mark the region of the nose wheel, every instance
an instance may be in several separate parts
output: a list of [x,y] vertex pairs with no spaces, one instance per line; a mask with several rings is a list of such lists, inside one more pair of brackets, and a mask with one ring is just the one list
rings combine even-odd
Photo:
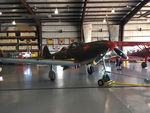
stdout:
[[98,80],[98,84],[99,86],[103,86],[105,82],[111,81],[110,80],[110,76],[109,78],[108,74],[104,74],[106,75],[103,75],[102,79],[100,79]]

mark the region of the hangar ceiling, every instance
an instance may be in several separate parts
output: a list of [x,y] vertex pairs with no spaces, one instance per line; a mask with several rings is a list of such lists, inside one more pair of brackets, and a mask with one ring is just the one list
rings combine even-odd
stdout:
[[[109,21],[113,23],[118,24],[126,19],[130,18],[131,17],[127,17],[133,10],[137,8],[136,12],[137,11],[140,3],[144,1],[140,0],[25,0],[34,13],[32,14],[29,13],[22,3],[21,0],[0,0],[0,10],[2,13],[2,15],[0,15],[0,23],[11,23],[14,19],[16,22],[27,23],[34,23],[33,19],[39,20],[42,22],[68,22],[79,23],[83,22],[81,21],[94,23],[95,22],[102,22],[106,17],[106,13],[109,17]],[[133,21],[138,19],[139,20],[143,20],[143,18],[137,18],[139,15],[149,11],[150,4],[147,5],[143,7],[132,19]],[[149,0],[145,0],[146,2],[141,5],[145,5]],[[54,13],[56,9],[58,10],[58,14]],[[113,10],[114,12],[111,11]]]

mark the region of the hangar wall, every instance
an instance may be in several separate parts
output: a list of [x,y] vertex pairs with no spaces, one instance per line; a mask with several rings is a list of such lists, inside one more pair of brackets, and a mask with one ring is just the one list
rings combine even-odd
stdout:
[[[61,23],[57,22],[59,23],[55,23],[45,22],[47,23],[42,23],[42,43],[43,47],[46,45],[48,45],[50,51],[52,52],[56,52],[60,49],[65,46],[66,48],[71,42],[72,41],[78,41],[80,36],[80,28],[79,24],[66,23],[62,22]],[[49,40],[52,40],[52,43],[48,43]]]
[[129,23],[125,25],[124,30],[124,37],[127,37],[123,39],[125,40],[123,41],[150,41],[150,37],[149,39],[150,35],[150,24],[149,26],[150,23],[142,23],[136,22],[138,23]]
[[[123,40],[126,41],[150,41],[150,24],[149,26],[150,22],[149,24],[147,21],[142,22],[144,21],[129,21],[124,27],[124,36]],[[140,49],[139,48],[138,46],[134,46],[132,47],[125,47],[122,49],[126,52],[132,52],[132,51],[134,52]],[[140,46],[140,48],[142,48],[145,46]]]
[[[92,35],[93,41],[100,40],[108,40],[109,36],[108,29],[106,24],[96,24],[98,25],[94,24],[93,24],[92,28],[93,26]],[[110,28],[110,33],[113,41],[117,41],[119,37],[119,25],[113,25],[113,24],[109,26]]]

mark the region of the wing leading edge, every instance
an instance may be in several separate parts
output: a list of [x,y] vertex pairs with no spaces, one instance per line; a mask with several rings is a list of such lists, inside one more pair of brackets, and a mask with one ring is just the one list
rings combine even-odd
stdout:
[[68,66],[72,66],[79,65],[79,63],[75,63],[74,61],[68,60],[60,60],[46,59],[21,59],[7,58],[0,58],[0,62],[5,63],[19,63],[34,64],[38,64],[53,65],[57,65]]

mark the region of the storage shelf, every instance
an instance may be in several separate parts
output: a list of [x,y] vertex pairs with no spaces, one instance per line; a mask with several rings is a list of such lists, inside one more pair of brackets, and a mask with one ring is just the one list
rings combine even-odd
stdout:
[[35,45],[39,45],[36,43],[28,43],[30,44],[24,43],[0,43],[0,46],[16,46],[17,45],[22,46]]
[[[13,50],[6,50],[2,51],[5,53],[6,52],[27,52],[27,50],[17,50],[19,51]],[[39,50],[35,49],[29,51],[33,52],[39,52]]]
[[[15,30],[12,30],[8,31],[0,31],[0,33],[14,33],[18,32],[18,31],[15,31],[17,30],[13,31]],[[27,32],[35,32],[37,31],[33,30],[28,31],[30,30],[26,30],[20,31],[19,29],[19,33],[20,32],[24,32],[22,33]]]
[[[37,49],[38,47],[38,38],[37,31],[35,30],[30,30],[26,29],[28,30],[16,30],[0,31],[0,48],[5,52],[26,52],[27,50],[27,46],[31,46],[31,48],[34,47],[36,46],[35,50],[34,48],[33,50],[31,49],[31,52],[36,52],[40,51]],[[10,33],[14,33],[15,34],[14,36],[10,36]]]
[[10,36],[6,37],[8,36],[2,36],[4,37],[0,36],[0,39],[37,39],[37,37],[33,36]]

